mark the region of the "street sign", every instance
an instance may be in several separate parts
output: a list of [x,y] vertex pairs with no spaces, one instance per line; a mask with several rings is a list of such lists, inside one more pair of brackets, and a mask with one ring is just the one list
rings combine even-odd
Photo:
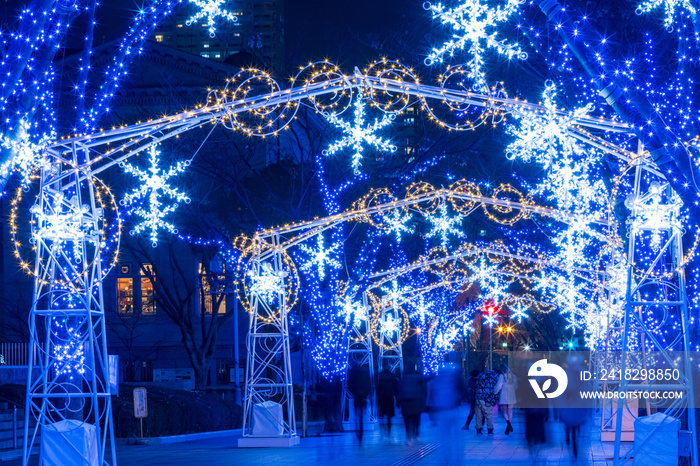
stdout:
[[147,405],[147,393],[146,388],[134,388],[133,392],[134,406],[134,413],[136,418],[146,418],[148,414]]

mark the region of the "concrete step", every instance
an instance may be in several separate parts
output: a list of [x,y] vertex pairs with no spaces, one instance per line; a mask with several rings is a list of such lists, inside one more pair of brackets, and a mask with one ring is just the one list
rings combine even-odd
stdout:
[[[0,450],[11,449],[13,448],[13,442],[11,434],[5,438],[0,438]],[[18,431],[17,443],[17,447],[20,448],[24,445],[24,431]],[[37,435],[35,442],[36,445],[38,445],[40,441],[40,435]],[[30,437],[31,439],[32,432],[30,432]]]
[[[10,411],[0,412],[0,422],[8,421],[12,421],[13,417],[13,412],[11,409]],[[24,419],[24,410],[22,409],[18,409],[17,412],[17,419]]]

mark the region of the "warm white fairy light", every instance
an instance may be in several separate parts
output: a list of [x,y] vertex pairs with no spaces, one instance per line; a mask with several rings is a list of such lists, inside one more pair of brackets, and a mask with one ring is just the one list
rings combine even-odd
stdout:
[[215,27],[215,19],[219,17],[229,21],[237,22],[237,16],[226,10],[224,7],[226,0],[189,0],[189,3],[193,4],[199,9],[194,15],[187,19],[186,25],[190,26],[203,18],[207,18],[207,24],[209,33],[212,38],[215,37],[216,28]]
[[11,157],[4,163],[0,165],[0,179],[7,179],[12,172],[16,171],[22,175],[22,184],[26,185],[29,184],[31,176],[37,168],[47,168],[49,164],[48,160],[44,154],[44,149],[46,145],[55,139],[55,134],[43,135],[36,143],[31,141],[30,134],[31,125],[25,120],[20,120],[17,134],[12,136],[5,134],[0,134],[0,146],[11,153]]
[[521,2],[517,0],[508,0],[505,5],[492,8],[483,0],[465,0],[462,4],[452,9],[448,9],[440,3],[434,5],[429,2],[424,3],[424,7],[432,13],[433,19],[439,19],[442,24],[453,29],[452,38],[444,43],[441,47],[432,49],[425,61],[427,65],[443,62],[445,56],[453,57],[456,52],[464,50],[472,57],[467,63],[470,69],[468,76],[480,87],[486,86],[486,78],[483,70],[484,64],[484,55],[489,48],[510,59],[526,59],[527,55],[517,43],[509,43],[506,39],[498,39],[498,33],[495,29],[497,24],[507,21],[511,15],[518,11]]
[[443,247],[447,246],[449,236],[454,236],[461,238],[466,235],[461,231],[462,217],[458,215],[450,217],[447,212],[447,206],[444,202],[439,209],[439,215],[425,215],[431,224],[432,228],[426,236],[432,238],[439,238]]
[[691,15],[695,15],[697,11],[695,7],[692,4],[690,0],[645,0],[637,6],[636,13],[639,14],[643,14],[648,13],[662,6],[665,8],[664,26],[669,29],[672,28],[676,11],[679,8],[687,10]]
[[404,214],[402,210],[398,209],[393,209],[390,214],[384,216],[384,221],[388,226],[383,230],[388,234],[395,233],[397,242],[401,242],[402,233],[410,234],[414,233],[414,228],[407,226],[407,223],[411,221],[412,215],[409,213]]
[[324,238],[322,234],[318,234],[316,248],[310,247],[304,244],[300,245],[300,249],[304,252],[309,255],[309,259],[301,266],[301,271],[310,271],[315,265],[319,280],[325,280],[326,271],[326,267],[334,269],[340,269],[343,265],[333,256],[338,254],[342,244],[338,243],[334,244],[329,248],[324,247]]
[[285,278],[288,274],[283,271],[278,272],[274,270],[272,264],[268,262],[264,262],[260,266],[257,272],[253,269],[247,273],[251,281],[249,288],[250,293],[257,296],[268,304],[272,304],[285,290]]
[[[176,228],[164,218],[176,210],[180,202],[190,203],[190,199],[176,188],[170,186],[168,182],[173,176],[184,171],[189,164],[189,161],[181,161],[166,171],[159,168],[159,151],[153,145],[149,149],[149,158],[150,166],[146,171],[127,163],[120,163],[125,172],[137,177],[142,184],[126,195],[120,203],[125,206],[130,207],[134,206],[131,213],[144,220],[134,226],[130,233],[134,235],[149,230],[150,238],[154,247],[158,244],[158,231],[163,228],[171,233],[177,233]],[[162,199],[170,199],[174,202],[166,206]]]
[[365,106],[362,95],[358,95],[354,104],[354,119],[351,123],[341,119],[337,114],[333,113],[327,116],[328,121],[343,132],[344,136],[339,140],[331,144],[324,152],[325,155],[333,155],[342,150],[349,147],[355,151],[352,157],[352,167],[355,174],[359,174],[363,157],[364,145],[374,146],[378,151],[387,152],[396,152],[396,147],[390,141],[379,137],[375,134],[383,128],[389,125],[395,118],[395,114],[383,114],[382,119],[380,120],[375,119],[373,123],[365,123]]

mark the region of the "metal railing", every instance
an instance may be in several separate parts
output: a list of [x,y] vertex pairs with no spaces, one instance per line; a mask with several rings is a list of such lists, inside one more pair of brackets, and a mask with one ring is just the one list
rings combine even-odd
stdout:
[[[0,368],[3,366],[29,366],[29,342],[23,342],[19,343],[15,342],[7,342],[3,343],[0,343]],[[37,360],[36,348],[35,348],[33,357],[35,365]]]

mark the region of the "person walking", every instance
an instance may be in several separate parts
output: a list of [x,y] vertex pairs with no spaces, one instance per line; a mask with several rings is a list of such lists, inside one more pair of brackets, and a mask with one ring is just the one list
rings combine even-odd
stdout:
[[353,397],[353,404],[355,412],[356,435],[360,444],[362,443],[364,426],[364,412],[367,405],[368,398],[371,393],[371,378],[368,365],[358,366],[351,367],[348,373],[348,379],[347,386],[348,390]]
[[425,410],[426,396],[426,388],[424,379],[417,371],[414,364],[407,364],[404,375],[400,382],[398,401],[405,424],[406,438],[408,445],[412,445],[417,440],[420,426],[420,419],[421,413]]
[[472,370],[469,378],[467,382],[466,393],[466,399],[470,406],[470,408],[467,419],[464,426],[463,425],[462,430],[468,430],[472,420],[475,414],[476,402],[475,398],[476,388],[476,381],[479,374],[479,370]]
[[498,372],[500,373],[494,392],[499,396],[498,402],[503,416],[507,423],[505,435],[509,435],[513,430],[512,423],[513,411],[516,401],[517,377],[511,372],[506,364],[502,364],[499,368]]
[[483,435],[482,429],[485,419],[488,431],[488,435],[493,435],[493,408],[498,399],[494,391],[498,380],[498,372],[491,370],[487,370],[478,375],[476,382],[476,390],[475,394],[476,406],[476,431],[477,435]]
[[377,401],[379,418],[386,416],[386,433],[387,437],[391,437],[392,418],[395,414],[395,401],[398,394],[398,388],[399,384],[397,376],[385,366],[380,373],[378,377],[376,393],[377,393]]

